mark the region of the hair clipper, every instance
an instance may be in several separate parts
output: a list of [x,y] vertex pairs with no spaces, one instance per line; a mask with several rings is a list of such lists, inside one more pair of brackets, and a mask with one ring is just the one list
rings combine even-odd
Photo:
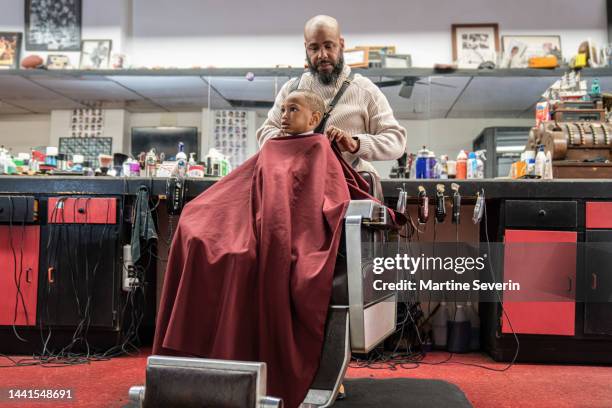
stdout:
[[452,203],[452,224],[459,224],[460,222],[461,200],[461,196],[459,192],[460,185],[453,183],[451,185],[451,189],[454,191]]
[[427,196],[425,188],[423,186],[419,186],[418,189],[419,190],[418,195],[418,220],[421,225],[427,223],[429,216],[429,200]]
[[477,194],[477,198],[472,219],[474,224],[478,224],[482,219],[485,209],[485,199],[484,190],[481,190],[481,192]]
[[443,223],[446,215],[446,210],[444,193],[445,189],[444,185],[438,184],[436,187],[436,197],[435,216],[437,223]]

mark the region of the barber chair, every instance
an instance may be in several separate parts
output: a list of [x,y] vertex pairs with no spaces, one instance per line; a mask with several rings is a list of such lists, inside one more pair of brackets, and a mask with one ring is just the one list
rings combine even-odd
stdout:
[[[324,342],[319,369],[303,404],[303,408],[326,407],[331,406],[335,400],[350,361],[351,353],[367,353],[395,332],[397,316],[396,293],[373,290],[373,280],[385,277],[373,274],[372,258],[384,255],[382,246],[386,241],[387,233],[393,226],[386,208],[372,200],[352,200],[346,212],[342,240],[336,262],[332,295],[326,326]],[[360,173],[371,186],[369,193],[377,198],[383,195],[378,181],[368,173]]]
[[[352,200],[348,207],[334,274],[333,288],[319,368],[311,387],[302,405],[303,408],[327,407],[333,405],[347,369],[352,353],[367,353],[395,332],[396,325],[396,293],[373,290],[373,281],[384,276],[373,274],[372,258],[384,255],[382,245],[386,240],[387,233],[393,226],[386,208],[372,200]],[[167,406],[182,407],[208,406],[239,407],[280,407],[281,401],[265,396],[265,364],[201,359],[152,356],[148,358],[146,386],[130,388],[130,398],[134,406],[147,408]],[[380,184],[374,176],[368,173],[361,173],[371,186],[369,193],[377,198],[383,195]]]
[[129,393],[130,407],[162,408],[169,407],[194,408],[209,407],[240,408],[282,408],[282,400],[265,396],[266,390],[266,363],[254,362],[244,362],[195,358],[186,358],[159,356],[150,356],[147,361],[146,376],[146,386],[135,386],[130,388]]

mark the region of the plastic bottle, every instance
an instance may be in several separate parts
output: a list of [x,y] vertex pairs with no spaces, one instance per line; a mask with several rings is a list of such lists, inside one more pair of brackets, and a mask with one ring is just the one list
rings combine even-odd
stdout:
[[467,155],[464,150],[461,150],[457,157],[456,166],[456,179],[465,179],[467,176]]
[[427,160],[429,152],[426,148],[426,146],[422,146],[424,147],[418,151],[416,162],[416,178],[421,179],[426,178]]
[[535,160],[535,176],[540,178],[544,178],[546,166],[546,155],[544,151],[544,146],[540,144]]
[[470,350],[475,351],[480,349],[480,321],[477,310],[472,302],[468,301],[466,304],[466,311],[471,324],[470,349]]
[[434,170],[435,176],[436,178],[443,179],[448,179],[448,167],[447,169],[448,156],[446,155],[441,155],[439,160],[436,164],[435,171]]
[[437,348],[446,348],[447,343],[449,314],[446,302],[441,302],[437,312],[432,323],[432,327],[434,343]]
[[435,171],[436,159],[433,151],[429,151],[428,154],[426,164],[427,162],[426,169],[426,173],[425,178],[430,179],[436,178],[435,175]]
[[529,158],[527,164],[527,176],[531,177],[535,176],[535,159],[531,158]]
[[464,353],[470,351],[471,329],[471,324],[466,310],[462,304],[457,304],[456,306],[455,319],[448,322],[448,351],[455,353]]
[[480,150],[476,152],[477,159],[476,162],[477,162],[476,169],[477,167],[476,174],[476,178],[479,179],[484,179],[485,163],[486,159],[485,154],[486,150]]
[[475,179],[477,175],[477,162],[476,155],[474,152],[470,152],[468,156],[468,159],[466,165],[466,173],[467,179]]
[[155,177],[156,171],[157,155],[156,157],[155,149],[151,149],[146,155],[145,160],[145,176],[148,177]]
[[550,152],[549,150],[546,154],[545,174],[544,177],[546,179],[553,179],[552,157]]
[[192,151],[189,155],[188,167],[189,167],[193,166],[197,164],[195,160],[195,153],[193,152]]
[[184,151],[184,143],[180,142],[179,143],[178,148],[178,152],[176,156],[177,164],[177,171],[178,175],[183,177],[186,175],[187,171],[187,156],[185,152]]

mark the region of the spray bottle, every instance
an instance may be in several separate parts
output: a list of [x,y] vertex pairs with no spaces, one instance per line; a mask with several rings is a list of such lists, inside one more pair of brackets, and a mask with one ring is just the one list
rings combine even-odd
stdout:
[[473,179],[477,178],[477,164],[476,155],[474,152],[470,152],[468,156],[468,159],[466,165],[466,171],[467,179]]
[[479,179],[484,179],[485,168],[485,164],[486,158],[485,156],[486,150],[479,150],[475,152],[477,157],[476,172],[476,178]]

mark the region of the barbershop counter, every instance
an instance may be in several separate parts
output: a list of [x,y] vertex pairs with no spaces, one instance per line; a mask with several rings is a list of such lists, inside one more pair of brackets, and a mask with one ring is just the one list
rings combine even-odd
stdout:
[[[612,242],[612,180],[565,179],[561,180],[419,180],[385,179],[381,183],[387,205],[395,206],[400,187],[405,190],[409,198],[407,209],[414,221],[417,217],[416,199],[419,185],[426,188],[432,215],[436,185],[444,184],[446,197],[452,196],[452,182],[460,185],[461,203],[460,225],[451,225],[450,217],[436,223],[431,215],[427,224],[419,226],[421,242],[451,242],[456,239],[475,243],[489,241],[507,244],[513,242],[571,242],[584,251],[562,251],[544,258],[535,245],[518,254],[511,248],[505,248],[504,256],[528,260],[529,268],[500,265],[504,277],[518,281],[536,272],[543,281],[565,289],[574,298],[561,304],[553,302],[531,302],[527,310],[512,310],[512,306],[504,303],[504,309],[512,315],[512,328],[504,323],[500,304],[480,302],[481,344],[496,360],[511,361],[516,351],[515,332],[520,340],[520,362],[612,363],[612,302],[601,302],[597,299],[612,299],[612,252],[597,249]],[[158,178],[64,177],[56,176],[0,176],[0,236],[12,236],[24,251],[24,275],[27,282],[18,292],[14,287],[12,274],[0,275],[0,285],[9,291],[0,295],[11,300],[22,293],[27,311],[12,318],[14,311],[0,309],[0,344],[6,345],[0,352],[31,353],[41,337],[37,326],[54,327],[54,338],[58,346],[70,341],[74,327],[78,327],[81,317],[70,300],[73,296],[72,286],[59,287],[61,282],[71,282],[60,271],[72,268],[71,250],[76,246],[83,265],[97,265],[96,253],[105,253],[97,269],[92,314],[91,343],[99,347],[110,344],[129,326],[119,313],[128,300],[122,285],[129,282],[130,276],[123,276],[122,255],[132,230],[130,214],[138,205],[137,193],[145,188],[151,196],[166,196],[166,200],[155,200],[153,214],[159,238],[153,247],[142,248],[147,268],[143,278],[147,285],[147,306],[143,326],[152,336],[155,319],[155,305],[158,301],[167,253],[181,211],[172,211],[177,195],[176,182]],[[190,200],[215,183],[218,179],[187,179],[179,194],[181,202]],[[483,223],[472,223],[476,194],[486,197]],[[0,261],[9,264],[13,258],[8,240],[0,241]],[[29,344],[16,340],[11,325],[15,323],[23,328],[19,334],[30,339]],[[66,263],[63,268],[52,268],[54,259]],[[451,200],[446,199],[447,215],[451,212]],[[27,239],[16,239],[22,229]],[[83,285],[82,291],[85,295],[89,289]]]
[[[462,196],[474,196],[483,190],[486,198],[493,199],[569,199],[573,198],[612,199],[612,180],[602,179],[522,180],[496,179],[472,180],[425,180],[403,179],[382,179],[383,195],[391,199],[397,196],[400,187],[407,191],[409,197],[416,196],[418,186],[423,185],[430,196],[433,196],[437,184],[443,184],[449,196],[451,192],[451,183],[458,183]],[[168,188],[167,180],[163,178],[134,178],[39,176],[0,176],[0,193],[25,194],[93,194],[130,195],[136,193],[140,187],[146,186],[153,195],[165,195]],[[187,198],[196,196],[215,183],[219,179],[211,178],[203,179],[186,179],[185,192]]]

